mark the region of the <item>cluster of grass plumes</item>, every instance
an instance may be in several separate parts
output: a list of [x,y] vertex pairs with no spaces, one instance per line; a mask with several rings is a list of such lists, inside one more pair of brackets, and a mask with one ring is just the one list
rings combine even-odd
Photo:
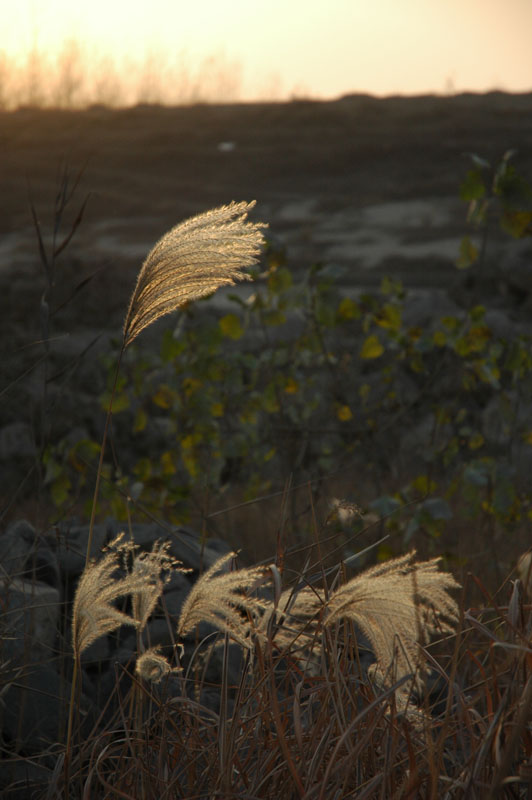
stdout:
[[[171,569],[185,571],[168,553],[168,544],[156,542],[151,552],[136,555],[134,542],[125,539],[125,534],[121,533],[108,546],[102,559],[88,564],[79,581],[73,603],[73,651],[75,660],[97,639],[116,630],[123,625],[130,625],[142,631],[156,605]],[[115,606],[116,601],[126,596],[132,597],[133,613],[131,617]],[[132,568],[128,568],[127,559],[132,558]]]
[[[119,676],[116,687],[117,714],[85,739],[73,753],[71,779],[92,797],[129,796],[158,797],[309,797],[435,797],[442,798],[527,797],[531,769],[528,708],[532,699],[530,640],[532,617],[519,581],[508,585],[506,605],[489,596],[478,580],[465,588],[485,599],[482,607],[459,610],[447,591],[457,586],[451,575],[437,569],[435,560],[418,562],[412,553],[369,569],[346,581],[343,568],[315,585],[315,567],[282,592],[274,585],[268,598],[263,586],[268,577],[275,585],[278,575],[263,568],[229,568],[227,556],[198,579],[174,624],[183,634],[204,617],[219,627],[219,640],[211,636],[184,659],[180,672],[156,648],[140,655],[136,667]],[[237,681],[231,684],[226,658],[218,686],[206,684],[203,649],[228,648],[230,639],[240,644],[244,654]],[[375,672],[360,665],[357,633],[361,629],[380,644],[390,681],[375,680]],[[141,729],[129,712],[131,693],[139,693],[148,710]],[[400,625],[382,629],[381,602],[386,591],[390,621],[399,615]],[[401,652],[412,653],[410,635],[417,641],[416,666],[407,674]],[[405,623],[404,608],[411,601],[418,612],[414,621]],[[420,666],[424,679],[416,686],[411,677]],[[439,641],[429,646],[427,635],[440,631]],[[217,691],[219,708],[204,700]],[[376,599],[376,615],[371,614],[371,585]],[[312,658],[301,658],[302,638]]]
[[[356,623],[371,642],[380,676],[394,675],[392,683],[418,671],[420,664],[420,648],[435,632],[452,633],[458,620],[458,606],[447,591],[459,587],[452,576],[437,569],[440,558],[418,563],[414,552],[376,566],[335,589],[306,587],[297,592],[284,593],[272,600],[257,596],[256,591],[277,571],[275,567],[252,567],[230,570],[223,569],[237,556],[232,552],[217,560],[198,580],[185,600],[177,624],[176,633],[180,640],[189,634],[202,622],[209,622],[245,649],[251,650],[268,640],[290,657],[292,642],[306,641],[307,654],[320,647],[322,634],[344,620]],[[122,625],[131,625],[142,631],[161,596],[164,584],[172,569],[183,571],[181,565],[169,556],[166,544],[155,543],[151,552],[135,556],[131,569],[127,569],[125,562],[136,546],[121,535],[111,543],[100,561],[88,564],[79,582],[73,605],[73,650],[75,659],[98,638],[114,631]],[[127,595],[131,596],[133,611],[132,617],[118,609],[113,603]],[[152,651],[141,663],[152,661],[156,675],[163,674],[162,657]],[[140,675],[149,673],[148,667],[137,666]],[[126,571],[123,576],[116,575],[121,562]],[[297,622],[302,616],[305,624],[298,628]]]

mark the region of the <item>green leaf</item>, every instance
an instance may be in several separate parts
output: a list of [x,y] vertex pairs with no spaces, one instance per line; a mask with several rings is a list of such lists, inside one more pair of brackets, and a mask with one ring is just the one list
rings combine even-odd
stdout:
[[480,432],[476,432],[471,435],[468,441],[468,447],[472,450],[476,450],[483,446],[484,442],[484,438]]
[[50,487],[50,492],[52,500],[55,506],[58,507],[62,506],[68,499],[71,486],[70,480],[65,472],[62,472],[53,482]]
[[[112,401],[112,410],[113,414],[119,413],[129,408],[130,404],[129,395],[125,392],[116,392]],[[106,390],[100,397],[100,402],[103,409],[107,411],[111,402],[112,392]]]
[[474,245],[469,236],[465,235],[462,239],[460,245],[460,254],[458,259],[456,262],[456,266],[460,269],[465,269],[470,267],[478,258],[479,253],[478,248]]
[[147,422],[147,415],[145,410],[140,406],[136,414],[135,419],[133,426],[133,432],[136,433],[141,432],[145,429]]
[[170,387],[165,384],[161,384],[156,393],[152,397],[152,402],[160,408],[164,409],[168,409],[172,406],[174,398],[174,393]]
[[532,235],[532,211],[516,211],[506,210],[501,214],[500,223],[502,229],[514,238],[522,238],[528,235]]
[[483,178],[479,170],[477,169],[467,171],[465,178],[460,187],[460,198],[466,202],[483,198],[486,193],[486,186]]
[[175,338],[173,331],[167,330],[163,336],[161,348],[161,358],[167,363],[176,359],[185,349],[185,342],[181,339]]
[[223,335],[234,340],[237,340],[241,338],[244,332],[239,318],[235,313],[230,313],[220,318],[219,325],[220,329]]
[[375,359],[380,357],[384,351],[384,347],[376,335],[371,335],[366,338],[360,352],[360,357],[364,359]]
[[265,323],[266,324],[273,327],[281,325],[286,322],[286,316],[282,311],[273,309],[264,311],[262,316]]
[[376,324],[383,328],[392,330],[396,332],[401,328],[401,310],[398,306],[390,304],[385,304],[378,312],[375,318]]
[[428,514],[433,520],[450,520],[454,516],[451,508],[446,500],[440,497],[435,497],[433,498],[429,498],[422,503],[421,507],[424,513]]
[[263,394],[262,398],[262,402],[264,410],[269,413],[275,413],[279,412],[280,408],[279,402],[278,402],[276,386],[273,380],[266,388]]
[[484,462],[474,462],[466,466],[463,475],[464,478],[467,482],[479,487],[483,487],[487,486],[490,480],[490,473],[491,475],[490,465]]
[[289,289],[292,285],[293,281],[291,272],[285,268],[278,268],[271,272],[268,278],[268,287],[270,291],[275,294],[278,294]]
[[417,491],[420,495],[426,495],[435,491],[437,487],[436,482],[430,478],[425,474],[421,474],[411,481],[411,487]]
[[138,460],[133,470],[135,474],[143,483],[147,483],[152,473],[152,464],[151,459],[145,457]]
[[389,516],[399,509],[401,508],[401,502],[394,497],[389,495],[384,495],[370,503],[370,509],[378,513],[381,517],[385,517]]
[[340,302],[337,310],[338,318],[345,320],[359,319],[361,314],[358,304],[349,297],[344,297]]
[[170,450],[162,453],[160,459],[162,470],[163,475],[170,475],[175,474],[176,470],[173,454]]
[[352,411],[348,405],[341,405],[337,408],[336,415],[340,421],[345,422],[350,421],[353,417]]

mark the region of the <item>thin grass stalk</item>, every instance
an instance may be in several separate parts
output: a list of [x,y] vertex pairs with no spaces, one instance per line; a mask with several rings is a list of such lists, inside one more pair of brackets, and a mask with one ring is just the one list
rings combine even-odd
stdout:
[[488,800],[495,800],[500,796],[501,786],[504,779],[510,770],[511,764],[516,752],[520,738],[530,718],[530,709],[532,702],[532,676],[528,680],[521,698],[520,707],[517,719],[513,726],[511,735],[503,753],[502,759],[500,765],[495,774],[491,788],[488,796]]
[[97,505],[104,457],[110,423],[112,416],[112,408],[116,390],[123,354],[126,346],[123,344],[119,354],[108,408],[107,412],[102,441],[98,466],[96,475],[96,479],[90,519],[86,554],[85,565],[86,567],[89,561],[96,515]]
[[218,743],[220,766],[220,772],[222,779],[222,786],[224,791],[229,793],[231,781],[230,776],[230,766],[227,762],[227,716],[228,690],[228,659],[229,635],[225,631],[224,638],[224,648],[222,672],[222,678],[219,719],[218,739]]
[[270,694],[271,706],[271,711],[275,726],[277,731],[279,744],[297,792],[300,798],[304,798],[305,792],[304,787],[299,774],[295,765],[285,737],[285,731],[281,719],[275,683],[275,674],[273,662],[273,655],[271,646],[271,642],[268,638],[267,646],[268,668],[270,676],[270,680],[271,690]]
[[[89,562],[95,522],[97,504],[105,450],[110,423],[112,416],[112,407],[117,385],[121,362],[124,350],[123,344],[118,358],[104,429],[96,478],[89,528],[85,560],[85,568]],[[65,800],[68,800],[69,774],[71,754],[73,719],[78,677],[81,671],[80,666],[80,656],[78,655],[74,660],[71,688],[64,762],[64,790]]]
[[65,800],[68,800],[69,794],[70,762],[72,735],[75,698],[77,683],[77,677],[81,667],[78,664],[80,658],[78,655],[74,660],[73,672],[69,705],[66,744],[64,762],[64,794]]
[[[338,754],[345,741],[359,723],[371,712],[376,708],[379,714],[383,717],[385,708],[383,701],[394,697],[395,691],[407,682],[408,676],[402,678],[393,685],[380,694],[377,698],[362,710],[343,732],[336,743],[330,757],[322,780],[321,789],[319,796],[319,800],[326,800],[325,794],[327,783],[330,777],[337,770],[332,770],[335,764],[338,770]],[[379,720],[379,716],[377,716],[365,735],[358,740],[352,755],[353,763],[360,757],[367,742],[369,742],[371,735]],[[379,711],[379,704],[381,707]]]
[[249,650],[245,656],[245,660],[240,678],[234,703],[234,711],[228,733],[227,738],[228,747],[233,755],[236,761],[240,764],[237,751],[235,748],[235,739],[238,728],[242,726],[241,709],[244,703],[244,688],[247,681],[251,655]]

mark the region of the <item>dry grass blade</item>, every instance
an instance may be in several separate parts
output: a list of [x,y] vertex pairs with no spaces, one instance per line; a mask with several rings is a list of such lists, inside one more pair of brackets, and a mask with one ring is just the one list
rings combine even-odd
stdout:
[[262,613],[267,604],[260,599],[249,594],[263,582],[268,571],[261,567],[245,568],[235,571],[218,574],[231,559],[236,557],[236,553],[229,553],[216,561],[197,581],[187,597],[180,613],[177,630],[178,636],[183,637],[203,621],[209,622],[225,632],[244,647],[250,648],[251,620],[256,620]]
[[128,346],[142,330],[163,316],[174,311],[188,302],[208,295],[223,285],[233,285],[236,281],[250,278],[244,270],[255,263],[263,242],[262,225],[246,221],[247,214],[256,203],[235,202],[196,216],[176,226],[163,236],[149,253],[140,271],[124,324],[124,348]]
[[348,618],[357,623],[371,642],[381,673],[386,673],[394,664],[396,672],[393,679],[398,679],[418,667],[419,657],[418,643],[424,643],[435,630],[453,632],[458,616],[458,606],[447,592],[459,586],[451,574],[438,571],[439,558],[423,562],[414,561],[416,553],[412,552],[369,569],[341,587],[331,595],[328,605],[328,612],[325,622],[328,626],[342,618]]

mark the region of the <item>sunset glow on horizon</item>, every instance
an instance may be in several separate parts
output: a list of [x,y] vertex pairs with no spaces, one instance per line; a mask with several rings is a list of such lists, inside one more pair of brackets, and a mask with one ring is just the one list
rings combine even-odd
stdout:
[[20,71],[36,53],[44,64],[63,63],[73,55],[88,73],[97,72],[105,83],[106,69],[140,95],[139,83],[152,81],[152,93],[169,102],[176,100],[175,77],[187,75],[189,82],[206,83],[211,98],[242,100],[286,99],[294,95],[328,99],[355,91],[378,95],[500,90],[515,92],[532,90],[532,0],[444,0],[381,0],[372,4],[357,0],[199,0],[195,3],[166,0],[152,0],[148,6],[117,0],[96,0],[80,6],[65,0],[21,0],[0,10],[0,54],[3,58],[5,81],[10,77],[5,65],[16,65]]

